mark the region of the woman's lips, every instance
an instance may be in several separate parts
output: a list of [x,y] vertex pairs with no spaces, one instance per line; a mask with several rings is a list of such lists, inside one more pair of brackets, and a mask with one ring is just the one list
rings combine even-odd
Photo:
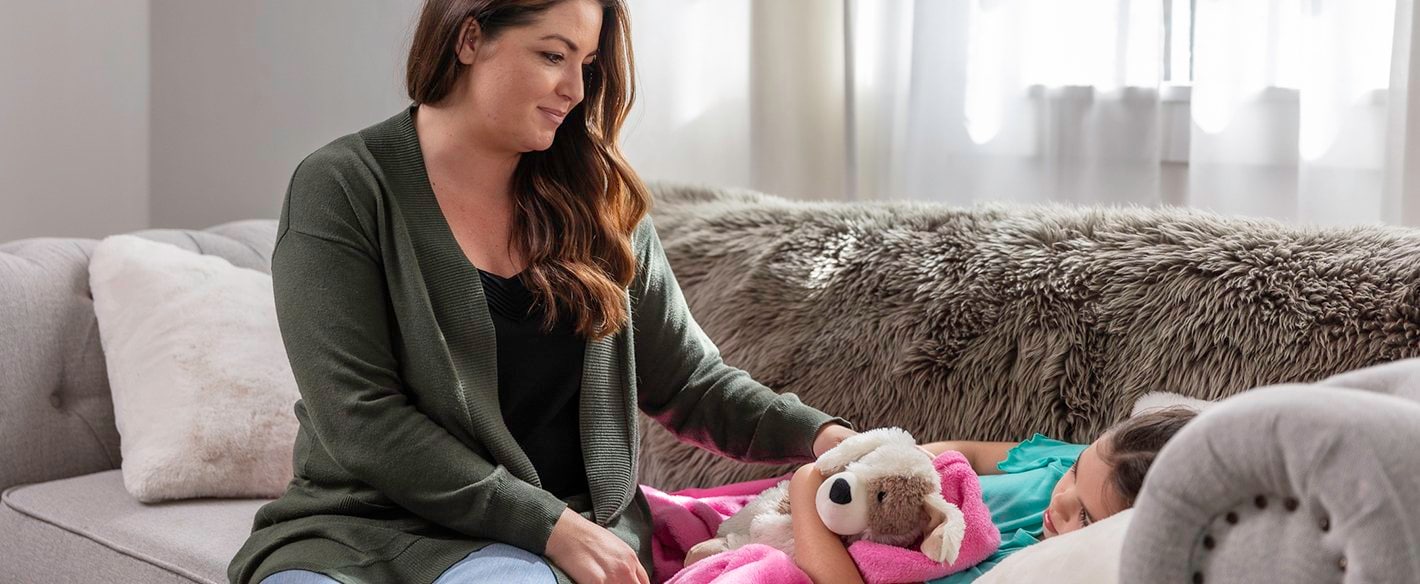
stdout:
[[554,110],[550,110],[546,108],[539,107],[539,110],[555,123],[560,124],[563,120],[565,118],[565,114],[560,115],[556,112]]
[[1049,508],[1044,512],[1043,519],[1043,527],[1046,532],[1052,534],[1058,533],[1055,528]]

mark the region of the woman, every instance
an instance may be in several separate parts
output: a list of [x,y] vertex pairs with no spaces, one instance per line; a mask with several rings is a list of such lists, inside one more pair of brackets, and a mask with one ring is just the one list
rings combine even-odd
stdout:
[[623,0],[429,0],[423,8],[409,55],[407,85],[413,105],[387,120],[324,146],[298,165],[287,192],[271,263],[279,324],[302,398],[296,406],[295,476],[282,497],[258,511],[251,536],[228,568],[232,583],[379,582],[415,584],[467,582],[648,582],[651,524],[647,503],[635,482],[638,408],[688,441],[738,460],[805,463],[853,433],[850,424],[771,391],[725,363],[688,312],[648,215],[649,193],[618,152],[617,135],[634,98],[629,25]]

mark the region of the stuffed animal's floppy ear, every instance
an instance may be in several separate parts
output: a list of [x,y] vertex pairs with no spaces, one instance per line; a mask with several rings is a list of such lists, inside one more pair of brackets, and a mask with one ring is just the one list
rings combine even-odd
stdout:
[[870,430],[850,437],[823,453],[816,461],[817,468],[825,477],[834,475],[844,470],[850,463],[859,459],[883,445],[896,443],[911,446],[917,445],[915,439],[902,428],[890,427]]
[[966,525],[964,515],[960,508],[949,502],[939,493],[929,493],[925,499],[924,506],[929,516],[929,520],[925,537],[921,545],[921,551],[935,562],[949,564],[957,560],[965,535]]

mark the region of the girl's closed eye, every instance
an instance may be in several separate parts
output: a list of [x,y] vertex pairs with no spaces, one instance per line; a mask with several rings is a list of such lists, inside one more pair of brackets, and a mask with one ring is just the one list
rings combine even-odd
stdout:
[[[1093,520],[1089,515],[1083,504],[1081,504],[1079,512],[1079,517],[1082,527],[1090,525]],[[1077,471],[1078,465],[1078,460],[1076,463],[1072,465],[1069,471],[1073,478],[1077,479],[1078,475]]]

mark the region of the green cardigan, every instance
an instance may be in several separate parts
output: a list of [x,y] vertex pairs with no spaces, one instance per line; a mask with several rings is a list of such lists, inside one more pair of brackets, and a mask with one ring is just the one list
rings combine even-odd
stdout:
[[[580,398],[580,427],[591,494],[562,500],[540,488],[537,473],[504,424],[498,401],[495,332],[477,272],[460,248],[433,195],[409,107],[388,120],[328,144],[306,158],[293,173],[281,214],[271,268],[279,326],[302,399],[294,406],[300,427],[294,446],[294,477],[282,496],[258,510],[250,537],[228,566],[229,581],[243,584],[285,569],[312,569],[344,582],[427,584],[468,554],[492,542],[504,542],[541,555],[560,512],[568,506],[627,541],[650,572],[651,516],[637,482],[638,408],[685,440],[738,460],[779,463],[812,461],[812,440],[823,423],[850,424],[805,405],[792,393],[777,394],[728,364],[690,315],[648,215],[631,236],[639,267],[625,300],[633,322],[616,335],[587,343]],[[560,583],[571,581],[554,567]]]

